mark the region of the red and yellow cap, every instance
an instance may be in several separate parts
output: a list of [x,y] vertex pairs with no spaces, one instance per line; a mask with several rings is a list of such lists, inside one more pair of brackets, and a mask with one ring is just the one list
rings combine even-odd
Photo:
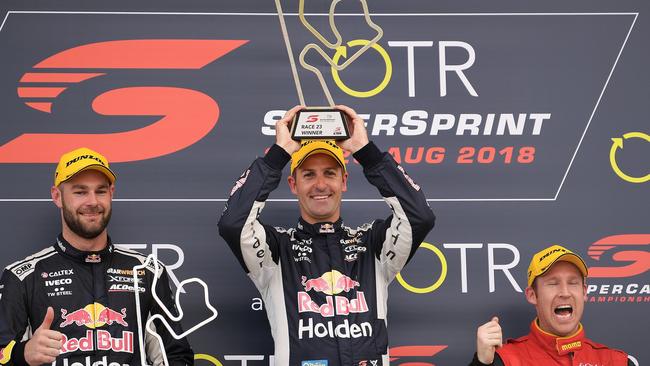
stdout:
[[329,155],[337,161],[343,168],[344,173],[346,172],[346,168],[343,150],[336,144],[334,140],[301,140],[301,146],[299,150],[292,154],[290,171],[293,175],[294,170],[298,167],[311,155],[320,153]]
[[91,169],[96,170],[104,174],[109,180],[112,185],[115,182],[116,176],[110,168],[107,159],[101,154],[88,148],[79,148],[62,155],[56,169],[54,179],[54,185],[57,186],[63,182],[71,178],[79,172]]
[[528,270],[528,286],[530,287],[535,279],[545,273],[558,261],[565,261],[574,264],[580,271],[585,279],[588,275],[588,268],[582,258],[573,252],[559,245],[553,245],[540,251],[532,257]]

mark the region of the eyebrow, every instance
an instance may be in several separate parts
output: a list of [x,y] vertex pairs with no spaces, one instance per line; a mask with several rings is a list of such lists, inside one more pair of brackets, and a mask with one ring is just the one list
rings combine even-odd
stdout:
[[[87,185],[80,184],[76,184],[71,186],[71,189],[89,189],[91,188]],[[109,185],[107,184],[102,184],[98,186],[94,189],[108,189]]]

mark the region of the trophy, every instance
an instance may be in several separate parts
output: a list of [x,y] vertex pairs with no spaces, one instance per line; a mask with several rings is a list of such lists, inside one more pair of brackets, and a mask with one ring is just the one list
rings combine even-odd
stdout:
[[317,139],[344,140],[349,138],[348,124],[349,122],[346,114],[342,111],[338,109],[326,107],[310,107],[297,112],[293,120],[291,127],[291,136],[294,140]]
[[[339,65],[317,43],[309,43],[302,50],[299,56],[299,62],[303,68],[315,74],[328,101],[329,106],[321,107],[307,107],[296,114],[291,125],[291,135],[294,140],[315,139],[321,139],[344,140],[350,137],[348,127],[349,122],[346,113],[336,108],[332,96],[320,70],[306,62],[305,55],[311,50],[317,51],[329,64],[333,70],[341,71],[346,68],[371,47],[377,43],[383,35],[383,30],[371,20],[366,0],[359,0],[362,6],[365,20],[369,27],[376,31],[376,35],[343,63]],[[304,13],[304,0],[299,0],[299,18],[304,27],[323,44],[331,50],[337,50],[342,44],[342,38],[335,24],[334,17],[336,5],[342,0],[332,0],[328,14],[330,28],[336,39],[333,43],[324,38],[307,20]],[[292,72],[298,96],[301,104],[306,105],[297,71],[281,6],[280,0],[275,1],[283,36],[289,57]]]

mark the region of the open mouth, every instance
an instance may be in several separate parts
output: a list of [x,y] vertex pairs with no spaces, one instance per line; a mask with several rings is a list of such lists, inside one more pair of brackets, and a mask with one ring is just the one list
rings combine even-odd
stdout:
[[556,307],[555,306],[554,313],[557,315],[562,318],[566,318],[571,317],[571,316],[573,312],[573,307],[569,305],[560,305]]

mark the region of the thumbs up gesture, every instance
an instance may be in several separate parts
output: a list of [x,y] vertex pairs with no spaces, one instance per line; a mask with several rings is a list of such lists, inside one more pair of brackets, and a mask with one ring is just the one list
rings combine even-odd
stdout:
[[43,323],[37,328],[32,337],[25,345],[24,354],[25,359],[30,366],[34,366],[54,362],[56,358],[60,353],[62,345],[62,335],[60,332],[50,329],[52,323],[54,319],[54,312],[52,307],[48,307]]
[[502,346],[502,331],[500,326],[498,317],[493,317],[492,320],[480,326],[477,331],[477,356],[479,361],[484,364],[492,364],[494,360],[496,348]]

